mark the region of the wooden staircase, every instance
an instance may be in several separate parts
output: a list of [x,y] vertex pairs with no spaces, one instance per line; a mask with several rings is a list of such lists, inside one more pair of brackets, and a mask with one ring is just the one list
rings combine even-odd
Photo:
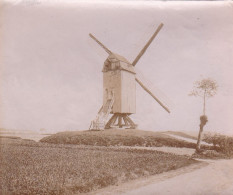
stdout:
[[105,129],[105,126],[109,115],[112,109],[112,108],[114,101],[114,96],[113,96],[109,99],[108,99],[106,103],[102,106],[97,115],[95,120],[92,121],[90,126],[89,130],[101,130]]

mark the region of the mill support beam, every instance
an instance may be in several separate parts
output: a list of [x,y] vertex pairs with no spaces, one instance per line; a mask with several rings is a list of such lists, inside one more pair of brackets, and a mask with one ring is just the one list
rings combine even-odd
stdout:
[[123,116],[124,123],[125,123],[127,127],[129,124],[127,120],[126,116]]
[[126,117],[126,118],[128,122],[131,126],[132,128],[136,128],[137,126],[130,118],[127,114]]
[[[123,113],[115,113],[110,119],[107,124],[106,123],[105,129],[116,128],[116,127],[120,128],[125,127],[133,129],[134,129],[138,126],[130,119],[129,115],[131,114]],[[114,123],[117,121],[117,124]]]
[[105,126],[105,129],[107,129],[111,128],[111,124],[114,124],[117,119],[118,115],[116,114],[114,114],[110,119]]

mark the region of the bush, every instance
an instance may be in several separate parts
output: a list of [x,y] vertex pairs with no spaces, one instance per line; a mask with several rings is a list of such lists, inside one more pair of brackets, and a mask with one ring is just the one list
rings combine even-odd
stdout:
[[228,156],[221,152],[218,152],[214,150],[205,150],[200,153],[194,153],[192,156],[192,158],[196,158],[207,159],[228,159],[231,157],[229,156]]
[[215,133],[216,134],[206,133],[203,137],[203,141],[208,142],[206,143],[212,144],[214,145],[214,149],[219,152],[221,152],[227,155],[233,155],[233,137],[228,136]]

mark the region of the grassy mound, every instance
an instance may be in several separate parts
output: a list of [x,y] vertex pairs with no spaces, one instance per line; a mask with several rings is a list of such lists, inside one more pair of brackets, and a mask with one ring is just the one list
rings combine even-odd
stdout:
[[40,142],[60,144],[72,144],[81,145],[104,146],[155,146],[159,147],[164,146],[174,147],[178,147],[195,148],[196,144],[187,142],[182,140],[179,140],[168,135],[162,134],[164,133],[146,131],[129,129],[122,130],[118,130],[110,129],[112,130],[98,131],[88,131],[90,130],[85,131],[65,132],[58,133],[44,138],[40,140]]
[[18,143],[7,140],[0,142],[0,174],[0,194],[75,194],[89,192],[111,185],[117,185],[136,178],[152,175],[186,166],[198,162],[184,156],[180,156],[156,151],[129,149],[125,149],[89,146],[84,146],[57,144],[51,144],[25,141],[20,139]]

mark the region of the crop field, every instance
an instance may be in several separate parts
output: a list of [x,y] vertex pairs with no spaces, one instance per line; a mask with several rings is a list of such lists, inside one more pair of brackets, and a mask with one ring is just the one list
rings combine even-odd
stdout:
[[75,194],[89,192],[111,185],[117,185],[126,182],[130,180],[148,176],[175,169],[198,162],[184,156],[180,156],[156,151],[129,149],[124,149],[103,147],[51,144],[32,142],[25,140],[16,139],[9,142],[7,138],[0,138],[0,194]]

